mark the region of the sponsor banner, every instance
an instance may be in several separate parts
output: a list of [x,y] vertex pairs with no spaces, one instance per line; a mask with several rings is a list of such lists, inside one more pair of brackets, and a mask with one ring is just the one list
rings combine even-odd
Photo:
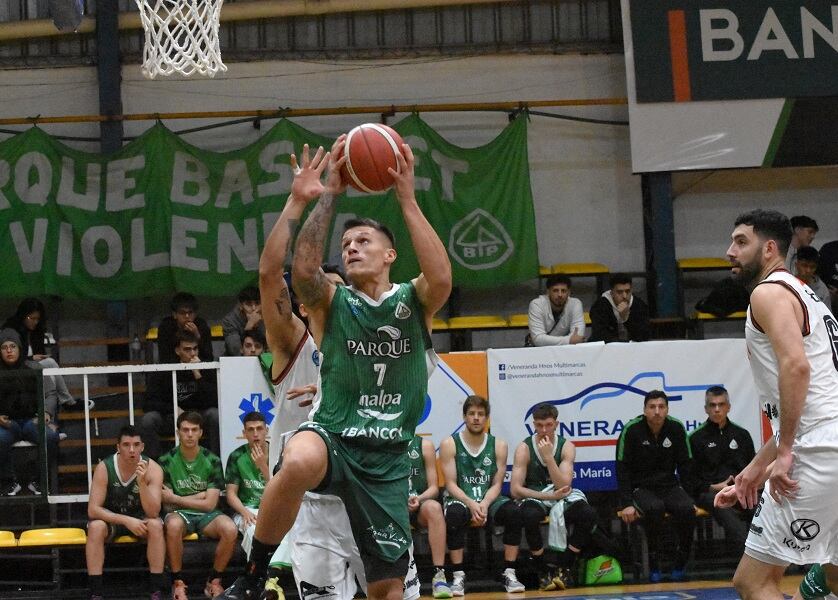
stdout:
[[[225,153],[205,151],[188,144],[159,123],[111,156],[73,151],[36,127],[0,143],[0,240],[2,295],[9,297],[54,295],[69,298],[120,300],[189,290],[199,296],[224,296],[256,281],[260,251],[287,198],[293,177],[289,156],[304,145],[329,147],[333,141],[282,119],[261,138],[245,148]],[[450,253],[455,285],[484,288],[500,281],[514,282],[537,277],[538,259],[527,153],[527,117],[519,117],[486,146],[467,150],[450,144],[414,114],[394,126],[411,145],[416,156],[415,185],[418,203]],[[391,273],[393,281],[405,281],[419,274],[418,264],[393,191],[373,196],[351,191],[338,203],[327,250],[331,262],[339,261],[343,222],[355,217],[375,217],[394,229],[398,256]]]
[[690,433],[705,421],[704,392],[711,385],[722,385],[729,390],[732,406],[729,418],[749,431],[758,448],[762,439],[760,407],[747,360],[744,339],[661,341],[625,344],[561,346],[488,351],[489,390],[492,406],[492,432],[510,444],[509,469],[516,446],[526,437],[533,434],[531,410],[543,401],[553,404],[559,409],[559,434],[576,444],[575,485],[584,490],[616,490],[615,452],[617,440],[626,422],[642,413],[644,394],[653,389],[663,389],[669,397],[669,414],[681,420]]
[[[222,357],[219,375],[219,417],[221,457],[226,467],[227,455],[245,442],[242,432],[244,415],[255,410],[263,413],[269,426],[277,415],[277,409],[273,393],[273,387],[268,384],[258,360],[254,357]],[[431,439],[437,449],[444,438],[459,430],[463,426],[462,407],[465,398],[474,392],[468,382],[446,363],[443,357],[429,380],[424,411],[416,432]],[[485,364],[486,358],[484,353],[471,353],[470,359],[460,362],[467,378],[475,372],[480,372],[482,363],[483,382],[485,386]]]

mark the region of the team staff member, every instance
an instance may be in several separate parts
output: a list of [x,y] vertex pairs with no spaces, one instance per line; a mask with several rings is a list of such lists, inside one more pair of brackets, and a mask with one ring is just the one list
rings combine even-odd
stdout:
[[[695,509],[692,499],[681,485],[690,488],[689,480],[692,458],[685,428],[680,421],[668,416],[668,399],[664,391],[654,390],[647,393],[644,399],[644,413],[626,424],[618,440],[616,468],[622,520],[628,524],[642,518],[649,542],[650,580],[655,583],[661,580],[660,561],[661,552],[665,550],[667,555],[674,556],[672,579],[679,582],[685,578],[685,569],[692,543],[695,524]],[[676,528],[678,535],[678,547],[671,549],[662,548],[663,532],[668,523]],[[663,518],[667,511],[674,517],[668,521]]]

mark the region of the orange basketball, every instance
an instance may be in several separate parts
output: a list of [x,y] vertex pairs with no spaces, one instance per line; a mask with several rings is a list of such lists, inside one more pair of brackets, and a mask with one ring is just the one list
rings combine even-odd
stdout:
[[353,128],[347,135],[344,151],[348,158],[341,170],[341,175],[346,183],[363,192],[374,193],[385,191],[393,185],[394,181],[387,168],[399,171],[396,154],[401,154],[403,140],[397,132],[388,126],[374,123],[366,123]]

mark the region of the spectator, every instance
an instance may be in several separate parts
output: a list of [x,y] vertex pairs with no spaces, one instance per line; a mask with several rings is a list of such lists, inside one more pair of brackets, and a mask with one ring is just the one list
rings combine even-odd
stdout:
[[819,253],[814,247],[808,246],[801,246],[797,251],[794,274],[811,288],[811,289],[827,307],[831,307],[831,301],[830,292],[826,285],[816,274],[819,262]]
[[446,543],[446,522],[442,507],[437,499],[439,492],[436,464],[436,454],[433,443],[415,434],[408,447],[408,454],[411,464],[409,483],[408,507],[412,524],[427,529],[434,571],[432,582],[432,593],[434,598],[450,598],[452,594],[446,578],[445,569]]
[[[664,530],[668,523],[675,526],[678,536],[678,547],[665,553],[673,558],[672,581],[684,580],[695,527],[695,507],[684,487],[690,488],[689,479],[692,459],[685,428],[680,421],[668,416],[668,399],[664,391],[654,390],[645,394],[643,414],[626,423],[617,443],[616,468],[622,519],[627,525],[641,518],[646,531],[649,547],[650,581],[654,583],[661,581],[660,562]],[[664,517],[667,512],[673,516],[668,522]]]
[[819,253],[819,258],[818,273],[821,279],[826,284],[831,296],[832,310],[833,314],[838,313],[838,241],[832,241],[822,246]]
[[[521,442],[515,452],[511,481],[511,495],[518,500],[527,541],[539,578],[540,589],[549,591],[565,589],[568,583],[567,573],[571,571],[580,552],[591,545],[592,536],[597,524],[597,512],[588,504],[584,494],[571,488],[573,478],[576,449],[573,443],[556,434],[558,413],[554,405],[542,404],[533,409],[533,424],[535,434]],[[567,548],[562,565],[564,573],[554,574],[550,572],[544,560],[544,548],[540,525],[555,503],[560,501],[564,503],[564,517],[565,527],[573,530],[567,541]]]
[[164,575],[165,557],[165,543],[162,520],[160,516],[163,474],[159,465],[142,454],[144,446],[139,432],[129,424],[120,430],[117,439],[116,453],[105,457],[95,468],[89,495],[88,510],[87,540],[85,551],[91,600],[103,600],[103,570],[106,542],[112,542],[117,536],[130,535],[147,541],[146,553],[149,567],[149,590],[151,600],[162,600],[168,582]]
[[241,290],[238,295],[238,304],[223,319],[221,323],[225,342],[225,356],[243,356],[242,348],[245,332],[249,330],[258,330],[264,338],[265,332],[265,327],[262,316],[260,296],[258,288],[250,286]]
[[465,580],[463,565],[465,532],[470,522],[473,527],[484,527],[491,524],[503,526],[504,566],[502,577],[506,593],[525,592],[525,586],[518,580],[515,569],[522,535],[522,525],[519,507],[507,497],[500,495],[506,469],[508,450],[507,443],[484,431],[488,420],[490,409],[488,401],[480,396],[467,396],[463,406],[465,429],[444,440],[440,447],[440,458],[445,480],[445,515],[449,553],[453,575],[451,589],[454,596],[464,596]]
[[180,292],[175,295],[170,304],[172,315],[163,318],[159,324],[157,341],[159,363],[168,364],[180,362],[175,351],[177,343],[177,334],[180,330],[192,333],[197,339],[199,343],[199,350],[198,355],[202,362],[210,362],[214,360],[214,355],[212,347],[212,336],[210,328],[206,321],[197,314],[199,306],[196,297],[190,293]]
[[542,346],[576,344],[584,341],[585,325],[583,307],[580,300],[570,296],[571,286],[571,279],[564,275],[552,275],[547,278],[546,293],[532,300],[529,305],[528,317],[530,342],[534,346]]
[[206,581],[204,594],[211,599],[225,591],[220,581],[235,550],[237,535],[237,528],[233,521],[217,508],[224,481],[220,457],[199,445],[202,434],[203,420],[198,412],[188,411],[180,415],[177,420],[177,435],[180,444],[160,458],[160,465],[164,474],[162,497],[163,504],[171,510],[165,517],[166,548],[172,577],[172,600],[188,600],[187,588],[182,575],[183,537],[197,532],[201,536],[219,540],[215,551],[212,570]]
[[241,356],[255,356],[257,357],[268,350],[265,335],[258,329],[244,331],[242,338],[241,351]]
[[621,342],[632,341],[636,342],[649,340],[651,336],[648,307],[643,300],[633,295],[632,290],[632,281],[630,276],[618,273],[611,276],[610,281],[610,290],[604,293],[593,304],[590,311],[592,334],[589,341]]
[[[14,496],[22,490],[16,475],[13,458],[13,443],[23,440],[38,445],[41,450],[39,436],[37,385],[37,374],[25,364],[20,337],[13,328],[0,329],[0,496]],[[57,458],[58,434],[51,428],[45,427],[46,455],[50,462]],[[41,488],[37,478],[33,477],[26,486],[32,494],[41,494]]]
[[753,441],[748,431],[730,421],[727,416],[731,408],[728,391],[722,386],[712,386],[705,393],[705,408],[708,418],[700,427],[690,434],[689,441],[693,457],[694,471],[694,495],[696,505],[712,513],[717,522],[724,528],[727,539],[740,551],[744,550],[751,515],[734,508],[714,508],[714,499],[717,492],[734,482],[734,477],[746,467],[755,456]]
[[225,479],[226,483],[226,498],[228,506],[235,511],[234,521],[242,537],[241,546],[249,557],[260,502],[267,482],[271,475],[268,463],[269,451],[267,440],[267,425],[263,414],[254,411],[245,415],[243,422],[243,434],[247,442],[231,452],[227,460]]
[[[19,304],[15,313],[5,321],[2,328],[12,328],[19,334],[21,342],[21,350],[31,368],[39,369],[48,368],[58,368],[59,364],[47,352],[45,339],[49,335],[45,330],[47,315],[43,304],[38,298],[26,298]],[[58,375],[44,377],[44,389],[45,409],[53,419],[57,419],[59,406],[72,406],[76,404],[76,400],[69,391],[63,377]]]
[[793,233],[785,261],[786,270],[792,271],[796,260],[798,249],[805,246],[811,246],[819,230],[817,222],[813,219],[807,216],[800,215],[789,218]]
[[[193,370],[176,370],[177,406],[182,410],[188,410],[200,412],[203,418],[202,424],[206,433],[207,447],[214,452],[219,451],[218,428],[217,383],[215,370]],[[171,374],[167,372],[159,372],[148,375],[148,388],[144,404],[144,413],[140,423],[140,427],[148,455],[155,459],[160,456],[160,437],[164,435],[169,436],[174,434],[174,409]],[[194,363],[201,362],[198,356],[198,341],[194,334],[187,330],[177,332],[177,343],[175,351],[179,363]]]

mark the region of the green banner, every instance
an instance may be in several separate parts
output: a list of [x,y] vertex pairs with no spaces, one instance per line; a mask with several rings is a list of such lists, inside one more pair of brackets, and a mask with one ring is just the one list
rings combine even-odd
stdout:
[[[115,300],[166,294],[182,289],[203,296],[228,296],[256,281],[260,251],[284,204],[291,185],[290,153],[300,151],[303,144],[330,146],[333,140],[306,130],[287,120],[281,120],[255,143],[237,151],[218,153],[196,149],[158,123],[119,152],[105,156],[72,150],[36,127],[0,143],[0,238],[2,297],[51,294],[63,297]],[[519,117],[494,140],[481,148],[463,149],[448,143],[415,114],[394,126],[411,145],[417,158],[416,183],[418,202],[450,253],[455,285],[482,288],[536,277],[538,262],[527,153],[527,117]],[[393,281],[404,281],[418,274],[418,266],[394,194],[364,195],[351,191],[338,203],[335,226],[354,216],[371,216],[389,225],[396,233],[398,258],[391,273]],[[334,262],[339,261],[339,229],[332,237],[326,254]]]

